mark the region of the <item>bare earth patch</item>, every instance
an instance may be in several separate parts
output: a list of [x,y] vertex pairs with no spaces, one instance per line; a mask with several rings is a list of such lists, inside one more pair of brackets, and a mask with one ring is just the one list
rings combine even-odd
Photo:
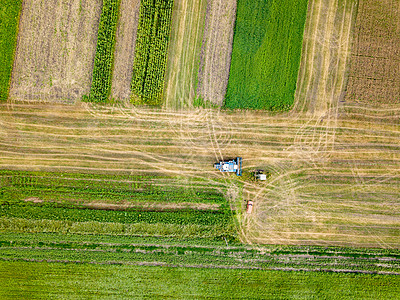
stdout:
[[202,99],[221,106],[223,105],[228,82],[231,58],[233,35],[236,13],[236,0],[207,0],[207,10],[204,33],[201,55],[201,59],[198,80],[197,93]]
[[126,100],[130,99],[130,95],[131,91],[130,86],[132,78],[133,63],[134,57],[138,23],[139,18],[140,0],[121,0],[120,7],[119,23],[117,28],[113,75],[111,93],[111,97],[117,99],[122,99]]
[[10,93],[10,99],[72,102],[89,92],[90,88],[97,37],[97,33],[102,4],[101,0],[25,0],[23,6],[20,23],[20,27]]
[[[71,200],[70,202],[75,204],[79,204],[85,207],[93,209],[104,210],[110,210],[121,211],[129,209],[152,210],[162,211],[179,210],[185,209],[208,210],[219,210],[220,206],[219,204],[196,203],[184,202],[180,203],[164,202],[148,202],[144,203],[136,202],[116,203],[98,202],[80,202],[77,200]],[[37,197],[31,197],[23,200],[26,202],[38,203],[49,202],[55,202],[53,201],[45,201]]]

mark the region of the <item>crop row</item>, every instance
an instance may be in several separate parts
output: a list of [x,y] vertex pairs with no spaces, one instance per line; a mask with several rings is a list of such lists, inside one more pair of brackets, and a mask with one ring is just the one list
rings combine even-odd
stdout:
[[0,102],[6,101],[8,97],[12,67],[13,66],[16,43],[18,31],[19,16],[21,11],[22,1],[20,0],[2,0],[0,3]]
[[103,4],[98,33],[98,37],[92,79],[92,83],[89,98],[88,100],[92,102],[107,102],[110,93],[114,55],[115,41],[116,29],[118,20],[120,0],[104,0]]
[[173,0],[142,0],[141,3],[136,45],[131,86],[132,94],[132,102],[136,104],[158,105],[161,104],[167,59],[167,54],[173,4]]

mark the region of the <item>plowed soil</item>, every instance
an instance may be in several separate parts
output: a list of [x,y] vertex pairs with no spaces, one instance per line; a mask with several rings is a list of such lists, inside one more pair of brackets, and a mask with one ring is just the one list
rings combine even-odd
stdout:
[[351,55],[351,66],[346,96],[346,103],[377,107],[396,105],[400,104],[400,2],[396,0],[360,0],[355,31],[355,43]]

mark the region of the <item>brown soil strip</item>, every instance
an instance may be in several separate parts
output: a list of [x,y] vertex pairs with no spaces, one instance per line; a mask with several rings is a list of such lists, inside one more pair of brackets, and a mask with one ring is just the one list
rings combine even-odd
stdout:
[[10,92],[10,99],[66,102],[74,102],[90,90],[92,72],[97,39],[97,34],[102,2],[98,0],[75,0],[71,1],[61,0],[25,0],[23,6],[21,18],[19,35]]
[[129,100],[130,98],[130,86],[132,78],[132,74],[134,57],[137,31],[139,16],[140,0],[121,0],[119,21],[116,36],[116,43],[114,57],[114,65],[112,83],[111,94],[111,98]]
[[207,11],[205,25],[201,55],[201,59],[198,80],[197,93],[199,97],[214,104],[222,106],[224,102],[225,95],[228,82],[231,58],[232,47],[234,26],[236,17],[236,0],[207,0]]

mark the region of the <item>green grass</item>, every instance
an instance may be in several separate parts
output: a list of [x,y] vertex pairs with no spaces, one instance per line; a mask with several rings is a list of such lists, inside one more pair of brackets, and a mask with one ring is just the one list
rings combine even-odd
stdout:
[[18,31],[19,17],[22,4],[22,0],[0,0],[0,102],[6,101],[8,97],[12,68],[14,60],[14,56]]
[[136,45],[134,62],[133,67],[133,75],[131,85],[132,95],[131,100],[135,104],[160,105],[162,101],[166,67],[168,46],[172,12],[173,0],[142,0],[141,3]]
[[201,299],[208,298],[231,299],[369,299],[398,299],[400,290],[400,276],[353,274],[345,274],[248,270],[179,268],[139,266],[101,265],[49,263],[43,262],[0,262],[0,297],[4,299],[44,299],[69,298],[124,299],[128,298],[149,299],[171,298],[186,299]]
[[237,7],[237,17],[235,27],[233,45],[231,66],[225,103],[226,108],[281,110],[287,110],[293,105],[302,46],[304,25],[305,23],[308,0],[293,1],[289,0],[273,0],[269,1],[259,0],[238,0]]
[[118,21],[120,0],[104,0],[99,26],[98,37],[96,51],[91,88],[89,98],[88,100],[92,102],[107,102],[109,97],[111,86],[113,64],[114,56],[115,41],[117,23]]

